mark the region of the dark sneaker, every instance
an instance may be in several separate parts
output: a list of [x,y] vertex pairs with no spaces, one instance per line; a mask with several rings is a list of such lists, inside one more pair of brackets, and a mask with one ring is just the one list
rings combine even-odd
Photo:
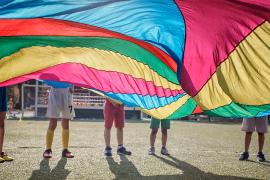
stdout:
[[112,148],[110,147],[106,147],[104,151],[104,155],[108,157],[108,156],[112,156]]
[[122,146],[123,147],[118,148],[117,153],[119,155],[131,155],[132,153],[131,152],[126,150],[126,148]]
[[68,149],[64,149],[62,153],[62,157],[69,158],[74,158],[74,156]]
[[240,155],[239,160],[242,161],[248,160],[249,156],[249,153],[247,152],[242,152]]
[[164,155],[169,156],[170,155],[166,147],[162,147],[161,150],[161,154]]
[[43,156],[45,158],[52,158],[52,150],[50,149],[48,149],[44,151]]
[[257,157],[257,161],[262,162],[266,161],[265,160],[265,157],[263,153],[262,152],[258,152]]
[[155,155],[155,147],[150,147],[148,153],[148,155]]

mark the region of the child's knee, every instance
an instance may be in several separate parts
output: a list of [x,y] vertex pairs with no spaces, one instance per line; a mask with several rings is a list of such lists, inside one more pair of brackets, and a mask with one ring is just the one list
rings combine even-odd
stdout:
[[63,119],[62,122],[62,128],[65,129],[69,129],[69,120],[67,119]]
[[115,128],[119,131],[123,131],[123,127],[117,127]]
[[56,129],[57,125],[58,124],[50,124],[49,127],[49,129],[54,131]]
[[162,129],[162,133],[163,135],[167,135],[167,129]]
[[104,126],[107,130],[111,130],[112,126],[112,124],[111,123],[107,123],[105,122]]
[[4,128],[5,124],[4,126],[4,120],[1,120],[0,123],[0,128]]
[[152,129],[151,134],[152,135],[156,135],[158,131],[158,129]]
[[55,130],[57,126],[57,120],[53,119],[51,119],[49,125],[49,129],[51,130]]

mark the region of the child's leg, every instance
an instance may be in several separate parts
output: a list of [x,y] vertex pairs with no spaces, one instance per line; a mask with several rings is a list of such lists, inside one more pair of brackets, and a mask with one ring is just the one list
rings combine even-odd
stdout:
[[160,125],[160,120],[155,118],[152,118],[150,124],[150,128],[152,129],[150,135],[150,146],[153,147],[154,147],[157,133]]
[[161,154],[164,155],[168,155],[166,156],[170,155],[166,147],[167,141],[167,133],[168,127],[164,127],[164,125],[162,129],[161,127],[162,135],[162,143]]
[[258,133],[258,141],[259,151],[257,152],[262,153],[264,145],[264,143],[265,139],[264,134],[267,133],[268,129],[268,121],[267,116],[263,117],[260,117],[256,118],[256,123],[255,121],[256,126],[256,130]]
[[117,138],[118,146],[121,145],[123,145],[123,128],[117,128]]
[[244,144],[245,148],[245,152],[248,152],[251,140],[252,134],[255,130],[255,118],[243,118],[242,126],[241,130],[245,132],[245,142]]
[[123,144],[123,132],[125,121],[125,114],[124,107],[122,106],[114,106],[115,110],[114,123],[115,121],[115,127],[117,130],[117,142],[118,140],[117,154],[122,155],[131,155],[132,153],[125,148]]
[[5,126],[4,122],[6,114],[5,112],[0,112],[0,153],[2,153],[3,148],[4,136],[5,130]]
[[250,141],[251,143],[252,132],[246,132],[245,137],[245,152],[248,152],[249,151]]
[[104,106],[103,114],[104,116],[104,138],[105,144],[107,148],[111,148],[110,142],[111,134],[111,129],[113,124],[114,116],[113,106],[107,99]]
[[118,145],[119,147],[123,146],[123,131],[125,123],[125,114],[124,107],[122,106],[118,106],[114,107],[115,114],[114,115],[114,119],[115,127],[117,130],[117,139]]
[[104,138],[106,147],[111,147],[110,142],[111,132],[111,128],[106,128],[105,126],[104,133]]
[[0,112],[0,162],[8,161],[12,161],[13,159],[13,158],[9,156],[5,153],[3,151],[4,133],[5,135],[5,123],[4,121],[6,116],[6,112]]
[[162,147],[166,147],[167,141],[167,130],[170,129],[170,120],[166,119],[165,119],[161,121],[161,125],[162,135]]
[[62,119],[62,143],[63,149],[68,149],[69,141],[69,119]]
[[158,132],[158,128],[152,128],[150,135],[150,146],[153,147],[154,147],[157,133]]
[[167,129],[161,129],[162,133],[162,147],[166,147],[167,141]]
[[265,140],[264,133],[258,133],[258,141],[259,151],[257,152],[262,152],[263,150],[264,142]]
[[71,158],[75,157],[74,156],[68,149],[69,143],[69,123],[70,119],[63,118],[62,121],[62,144],[63,148],[62,157]]
[[46,149],[50,149],[52,148],[52,144],[54,135],[54,130],[56,129],[57,125],[57,119],[53,118],[51,118],[49,122],[49,126],[46,134]]
[[107,115],[105,117],[104,115],[104,120],[105,124],[104,125],[104,138],[106,147],[111,147],[110,141],[111,137],[111,129],[113,122],[113,120],[111,116]]

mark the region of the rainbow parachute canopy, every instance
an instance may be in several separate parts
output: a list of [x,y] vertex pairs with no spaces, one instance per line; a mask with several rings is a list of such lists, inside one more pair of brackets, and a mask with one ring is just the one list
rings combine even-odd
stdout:
[[270,4],[261,0],[238,0],[233,1],[221,0],[206,0],[202,1],[190,0],[146,0],[82,0],[78,1],[64,0],[30,1],[16,0],[0,1],[0,86],[6,86],[22,82],[30,79],[49,80],[71,83],[75,85],[88,88],[120,101],[131,107],[139,107],[146,113],[160,119],[176,119],[203,110],[206,114],[228,117],[246,117],[263,116],[270,113],[270,59]]

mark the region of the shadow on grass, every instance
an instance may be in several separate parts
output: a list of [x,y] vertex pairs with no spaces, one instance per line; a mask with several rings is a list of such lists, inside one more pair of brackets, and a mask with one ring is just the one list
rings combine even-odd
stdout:
[[22,146],[17,148],[21,149],[42,149],[42,147],[40,146]]
[[121,161],[120,162],[118,165],[117,161],[116,163],[112,157],[106,157],[106,159],[108,163],[110,171],[115,175],[115,179],[141,179],[142,177],[142,176],[137,169],[134,164],[130,161],[129,160],[126,156],[120,156]]
[[249,162],[255,163],[260,165],[269,166],[270,168],[270,161],[260,162],[252,160],[246,160]]
[[70,172],[69,170],[65,169],[65,166],[67,162],[67,159],[65,158],[61,158],[58,162],[55,168],[51,169],[49,165],[49,160],[47,159],[43,159],[40,163],[40,167],[38,170],[34,170],[32,173],[31,178],[30,176],[29,180],[44,179],[50,179],[65,180],[69,174]]
[[166,179],[178,179],[176,180],[183,179],[214,179],[212,180],[221,179],[232,179],[241,180],[248,179],[250,178],[245,178],[233,176],[229,176],[217,175],[210,173],[203,172],[203,171],[196,167],[183,161],[181,161],[176,158],[171,156],[167,156],[167,158],[162,157],[154,155],[157,158],[168,165],[178,169],[182,171],[182,173],[171,175],[165,175],[145,176],[141,175],[137,168],[135,166],[126,156],[120,156],[121,160],[119,164],[111,157],[106,157],[106,159],[108,163],[110,171],[115,175],[115,179],[135,179],[152,180],[161,179],[159,180]]

